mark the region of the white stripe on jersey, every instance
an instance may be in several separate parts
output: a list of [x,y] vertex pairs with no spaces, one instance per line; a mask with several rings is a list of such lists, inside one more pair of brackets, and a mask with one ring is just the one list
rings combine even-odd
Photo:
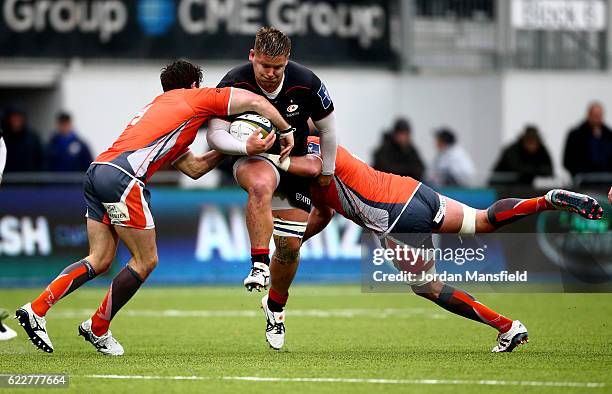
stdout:
[[127,160],[132,168],[136,177],[141,178],[146,174],[151,163],[155,162],[164,157],[175,145],[181,133],[191,120],[191,119],[182,124],[176,129],[170,133],[165,135],[144,148],[135,151],[127,156]]

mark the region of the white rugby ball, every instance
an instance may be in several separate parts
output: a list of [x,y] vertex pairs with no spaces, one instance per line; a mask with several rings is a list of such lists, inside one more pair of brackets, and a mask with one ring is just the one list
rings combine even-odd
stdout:
[[265,138],[268,134],[276,131],[276,129],[272,124],[270,120],[258,114],[249,114],[240,115],[231,123],[229,133],[235,138],[244,142],[249,138],[256,129],[260,128],[264,131],[260,133],[260,138]]

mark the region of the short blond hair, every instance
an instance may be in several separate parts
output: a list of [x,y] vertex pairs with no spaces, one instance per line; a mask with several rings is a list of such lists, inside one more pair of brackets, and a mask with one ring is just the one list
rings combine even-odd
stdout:
[[254,49],[256,53],[265,55],[271,57],[284,56],[288,57],[291,51],[291,39],[281,31],[272,27],[262,27],[256,34]]

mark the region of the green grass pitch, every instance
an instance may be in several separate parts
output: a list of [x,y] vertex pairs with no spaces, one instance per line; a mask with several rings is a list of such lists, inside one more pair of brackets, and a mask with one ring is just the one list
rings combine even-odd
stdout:
[[[104,296],[106,288],[83,288],[61,302],[48,313],[48,329],[55,346],[54,354],[43,354],[32,346],[14,320],[7,323],[19,333],[18,339],[0,343],[0,373],[66,373],[70,375],[69,391],[114,393],[127,392],[288,392],[363,393],[378,392],[461,393],[500,392],[595,393],[612,392],[612,294],[480,294],[477,299],[503,314],[521,320],[529,329],[530,343],[509,354],[490,354],[497,333],[489,327],[455,316],[416,296],[405,294],[363,294],[357,286],[295,286],[288,304],[286,349],[277,352],[268,348],[264,338],[265,321],[258,307],[261,294],[251,294],[237,287],[143,288],[119,314],[111,326],[114,335],[124,346],[127,355],[117,358],[103,357],[77,335],[77,325],[92,313]],[[0,290],[0,306],[13,310],[38,294],[39,289]],[[20,393],[43,391],[20,389]],[[595,388],[583,383],[597,383]]]

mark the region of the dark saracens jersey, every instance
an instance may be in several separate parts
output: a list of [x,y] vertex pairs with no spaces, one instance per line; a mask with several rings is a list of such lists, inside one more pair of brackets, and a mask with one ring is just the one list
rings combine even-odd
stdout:
[[[256,81],[252,64],[248,63],[230,70],[223,78],[217,87],[233,87],[245,89],[267,98],[291,126],[295,127],[296,131],[294,137],[295,143],[291,156],[301,156],[307,154],[307,141],[309,130],[307,122],[310,117],[314,121],[321,120],[333,112],[334,106],[326,87],[314,73],[305,67],[293,61],[289,61],[285,70],[281,89],[276,98],[270,99],[258,85]],[[270,153],[280,153],[280,145],[278,139]]]

